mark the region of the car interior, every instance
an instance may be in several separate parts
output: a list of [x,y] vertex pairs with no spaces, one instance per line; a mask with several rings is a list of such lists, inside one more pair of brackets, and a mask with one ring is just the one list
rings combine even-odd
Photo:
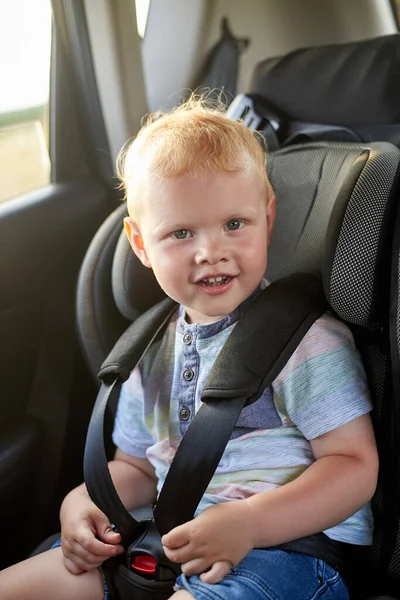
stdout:
[[[373,501],[375,528],[371,573],[366,586],[355,589],[354,598],[400,598],[400,559],[399,536],[400,507],[399,270],[399,209],[400,118],[398,73],[400,49],[399,22],[396,2],[372,0],[331,1],[253,0],[244,4],[238,0],[148,1],[145,22],[138,2],[131,1],[53,0],[49,99],[47,108],[50,179],[46,184],[0,201],[0,313],[2,390],[0,428],[0,523],[9,545],[0,552],[0,569],[26,558],[49,536],[59,530],[58,511],[64,495],[83,480],[83,457],[87,428],[100,384],[97,373],[121,334],[146,310],[165,297],[151,273],[134,258],[121,228],[126,209],[115,172],[115,159],[122,145],[138,131],[142,117],[150,111],[172,108],[188,95],[188,89],[223,89],[230,115],[264,134],[270,151],[269,174],[277,195],[277,220],[266,273],[271,282],[296,272],[320,273],[331,310],[351,326],[365,365],[374,402],[373,419],[381,462],[378,488]],[[114,412],[107,414],[106,453],[112,457],[111,430]]]

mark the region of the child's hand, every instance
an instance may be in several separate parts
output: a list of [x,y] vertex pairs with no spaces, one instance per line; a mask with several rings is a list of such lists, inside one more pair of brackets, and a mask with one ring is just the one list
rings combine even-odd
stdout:
[[[207,583],[215,583],[223,579],[230,569],[237,565],[254,546],[252,514],[246,500],[238,500],[215,505],[207,509],[197,517],[189,522],[177,527],[161,538],[166,556],[171,560],[182,564],[182,572],[186,575],[201,574],[200,579]],[[205,571],[211,567],[211,571]]]
[[78,488],[70,493],[64,501],[60,511],[62,542],[62,549],[66,568],[72,573],[76,574],[95,569],[107,559],[123,552],[123,547],[119,545],[121,538],[119,534],[112,531],[108,518],[99,510],[82,488]]

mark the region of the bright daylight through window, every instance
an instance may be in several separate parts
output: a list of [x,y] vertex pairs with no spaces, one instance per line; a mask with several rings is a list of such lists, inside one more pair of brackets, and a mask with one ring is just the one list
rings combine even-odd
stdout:
[[139,36],[144,39],[146,28],[150,4],[150,0],[135,0],[136,9],[137,25]]
[[46,185],[50,180],[50,164],[48,150],[48,110],[50,71],[51,37],[51,23],[52,19],[50,0],[13,0],[9,3],[4,0],[0,3],[0,79],[2,83],[0,98],[0,201],[5,200]]

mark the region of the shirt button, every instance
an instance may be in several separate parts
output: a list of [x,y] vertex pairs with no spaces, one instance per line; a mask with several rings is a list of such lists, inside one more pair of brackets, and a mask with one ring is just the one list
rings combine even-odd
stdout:
[[190,415],[190,410],[186,407],[184,407],[180,409],[179,414],[180,418],[185,421],[189,419]]
[[192,342],[192,334],[188,333],[186,333],[185,335],[184,333],[183,340],[184,344],[188,345],[189,344]]
[[194,374],[193,370],[189,369],[185,369],[183,373],[183,378],[187,381],[189,381],[193,379]]

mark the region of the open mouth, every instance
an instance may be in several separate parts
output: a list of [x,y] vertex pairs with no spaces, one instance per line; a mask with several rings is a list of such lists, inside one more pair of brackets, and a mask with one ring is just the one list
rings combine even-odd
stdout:
[[215,287],[219,286],[224,285],[233,279],[232,277],[228,276],[218,276],[216,277],[210,277],[203,279],[197,283],[199,284],[199,285],[207,287]]

